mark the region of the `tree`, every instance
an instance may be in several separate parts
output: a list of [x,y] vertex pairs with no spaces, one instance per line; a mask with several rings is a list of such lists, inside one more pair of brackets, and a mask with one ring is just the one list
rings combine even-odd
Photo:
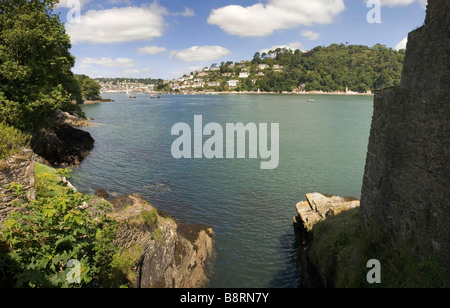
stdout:
[[261,54],[262,53],[256,52],[253,58],[253,59],[252,63],[255,64],[260,64],[262,63]]
[[86,100],[96,100],[101,99],[100,92],[101,91],[101,87],[99,83],[85,75],[77,75],[76,77],[81,87],[82,98]]
[[33,131],[46,124],[50,115],[57,109],[69,111],[77,108],[72,102],[81,98],[80,88],[71,70],[75,63],[75,59],[69,52],[71,45],[70,40],[58,15],[52,14],[57,0],[6,0],[0,2],[0,120],[22,130]]

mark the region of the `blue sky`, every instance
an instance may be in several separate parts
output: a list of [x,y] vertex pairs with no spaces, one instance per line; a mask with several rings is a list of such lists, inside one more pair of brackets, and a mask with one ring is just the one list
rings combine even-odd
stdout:
[[[131,0],[62,0],[58,8],[61,17],[72,40],[72,54],[78,59],[73,72],[96,77],[159,78],[172,79],[200,68],[224,61],[252,60],[254,53],[280,46],[288,46],[294,49],[308,50],[320,45],[326,46],[336,42],[372,46],[378,43],[397,49],[409,32],[423,24],[425,17],[425,0],[381,0],[381,23],[369,23],[366,17],[373,7],[367,7],[367,0],[165,0],[153,1]],[[75,6],[68,8],[70,2],[80,6],[80,19],[76,21]]]

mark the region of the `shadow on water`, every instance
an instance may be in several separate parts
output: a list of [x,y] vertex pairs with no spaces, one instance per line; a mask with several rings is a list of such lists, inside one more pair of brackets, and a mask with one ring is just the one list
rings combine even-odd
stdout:
[[281,256],[284,261],[283,267],[278,271],[270,282],[270,288],[301,288],[301,274],[299,269],[297,265],[297,252],[298,246],[295,235],[293,229],[292,230],[288,230],[280,237],[279,246],[279,251]]

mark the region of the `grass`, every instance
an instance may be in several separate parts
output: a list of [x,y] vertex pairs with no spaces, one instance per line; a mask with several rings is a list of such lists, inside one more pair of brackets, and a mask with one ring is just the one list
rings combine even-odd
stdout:
[[36,198],[54,197],[59,195],[63,195],[65,191],[70,188],[59,185],[60,181],[60,178],[57,172],[57,170],[48,166],[37,163],[35,163],[35,178]]
[[157,210],[155,209],[153,209],[149,211],[142,211],[141,216],[141,217],[144,221],[146,225],[151,226],[157,228],[158,226],[158,219]]
[[[314,239],[310,254],[311,260],[317,269],[322,280],[327,287],[348,288],[372,288],[376,287],[389,288],[438,288],[449,287],[450,283],[445,271],[430,247],[416,243],[412,244],[401,240],[392,245],[391,240],[381,232],[370,233],[366,229],[361,227],[359,217],[359,209],[354,209],[323,221],[314,227]],[[367,268],[367,262],[375,258],[381,262],[382,270],[382,283],[378,285],[371,285],[367,283],[366,275],[371,270]]]

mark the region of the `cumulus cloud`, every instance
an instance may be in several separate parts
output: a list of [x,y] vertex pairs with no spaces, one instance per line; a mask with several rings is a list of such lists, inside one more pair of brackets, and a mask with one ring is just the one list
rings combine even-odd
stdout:
[[66,24],[66,29],[71,38],[73,44],[84,42],[108,44],[144,40],[151,40],[162,36],[165,25],[164,16],[168,14],[167,10],[155,3],[148,6],[115,8],[104,10],[91,10],[86,12],[86,14],[81,16],[81,23]]
[[229,34],[236,35],[243,37],[262,37],[270,35],[277,30],[281,30],[293,28],[303,25],[308,26],[315,24],[327,24],[332,23],[334,18],[345,10],[344,0],[269,0],[268,4],[259,3],[245,7],[238,5],[229,5],[212,11],[208,19],[209,24],[218,26]]
[[108,67],[133,67],[134,65],[134,60],[129,58],[118,58],[114,59],[110,58],[83,58],[79,60],[80,69],[81,68],[88,68],[94,65],[98,65]]
[[298,49],[301,50],[303,50],[303,45],[299,42],[294,42],[284,45],[276,45],[269,48],[264,49],[260,50],[260,53],[269,53],[269,51],[274,51],[279,48],[282,49],[289,49],[292,51],[294,51]]
[[396,45],[395,49],[397,50],[406,49],[408,40],[407,36],[406,38],[405,38],[400,42]]
[[148,54],[152,55],[156,54],[161,53],[167,50],[165,47],[151,46],[146,46],[148,47],[139,48],[138,51],[139,53],[144,54]]
[[82,7],[86,4],[92,1],[93,0],[60,0],[58,4],[57,2],[57,7],[61,8],[71,8],[75,6],[79,6]]
[[310,30],[306,30],[301,32],[302,36],[303,36],[309,40],[317,40],[320,36],[320,34]]
[[187,62],[206,62],[213,61],[219,59],[224,56],[230,54],[229,50],[223,47],[219,46],[193,46],[193,47],[186,49],[178,51],[176,50],[171,52],[171,57],[176,57],[181,60]]

